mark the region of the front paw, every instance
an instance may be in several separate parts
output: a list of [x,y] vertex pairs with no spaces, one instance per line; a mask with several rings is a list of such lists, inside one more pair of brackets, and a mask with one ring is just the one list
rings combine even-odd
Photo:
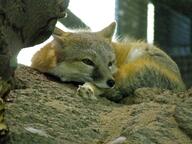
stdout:
[[83,98],[88,99],[97,100],[97,98],[96,98],[94,90],[90,84],[85,84],[83,85],[79,85],[78,89],[77,90],[76,95],[83,97]]

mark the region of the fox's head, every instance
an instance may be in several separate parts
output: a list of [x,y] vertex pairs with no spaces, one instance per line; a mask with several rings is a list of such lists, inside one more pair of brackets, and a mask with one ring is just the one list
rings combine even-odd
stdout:
[[114,32],[115,26],[115,22],[102,30],[98,32],[77,32],[73,33],[69,32],[65,32],[57,28],[55,30],[53,34],[54,39],[51,43],[51,47],[55,48],[56,61],[56,65],[47,71],[58,77],[63,81],[89,82],[94,84],[100,88],[109,88],[114,86],[115,82],[113,76],[116,70],[115,63],[116,60],[114,52],[111,46],[111,40]]

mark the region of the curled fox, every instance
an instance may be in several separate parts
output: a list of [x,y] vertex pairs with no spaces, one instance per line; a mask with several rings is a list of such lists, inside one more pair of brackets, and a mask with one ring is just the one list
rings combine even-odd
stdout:
[[53,34],[54,40],[45,46],[34,55],[32,59],[32,67],[42,72],[51,74],[57,76],[63,81],[70,81],[81,82],[86,83],[79,87],[77,93],[80,95],[90,97],[94,97],[94,95],[103,95],[113,100],[118,101],[134,92],[137,88],[146,87],[155,87],[163,89],[169,89],[175,91],[180,91],[185,90],[185,86],[182,80],[179,69],[176,64],[168,55],[158,48],[152,45],[150,45],[144,42],[113,42],[112,38],[116,25],[114,22],[99,32],[65,32],[57,28],[55,30]]

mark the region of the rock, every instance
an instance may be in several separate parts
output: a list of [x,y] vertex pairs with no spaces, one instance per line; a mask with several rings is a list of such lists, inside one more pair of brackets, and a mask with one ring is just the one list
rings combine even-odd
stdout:
[[[144,89],[138,94],[131,97],[133,103],[127,103],[121,104],[110,101],[102,97],[98,97],[97,100],[85,99],[76,95],[77,86],[67,83],[62,83],[52,77],[40,73],[30,68],[25,67],[21,67],[16,70],[15,76],[20,85],[25,85],[18,89],[12,90],[8,96],[8,98],[12,98],[13,102],[6,103],[6,119],[10,129],[10,138],[7,144],[13,144],[17,143],[22,144],[32,144],[36,143],[41,144],[59,144],[63,143],[68,144],[104,144],[115,143],[138,144],[163,144],[167,143],[172,144],[178,143],[185,144],[192,144],[190,123],[191,113],[188,112],[192,109],[190,107],[191,100],[188,102],[186,101],[187,105],[183,103],[183,101],[189,99],[192,89],[182,93],[173,93],[169,91],[159,91],[146,88]],[[187,120],[185,125],[181,125],[185,119],[178,119],[183,116],[179,116],[180,111],[179,109],[190,109],[184,114]]]
[[65,11],[68,5],[69,0],[40,0],[36,1],[30,0],[0,0],[0,80],[5,80],[6,82],[12,81],[14,73],[14,69],[17,67],[16,57],[18,53],[22,48],[32,46],[40,43],[47,39],[52,33],[54,29],[57,19],[62,17],[65,15]]
[[[14,71],[17,65],[16,58],[17,54],[22,48],[31,46],[42,42],[48,38],[52,33],[54,29],[57,19],[62,17],[65,15],[65,11],[68,5],[69,0],[0,0],[0,101],[2,100],[1,98],[5,96],[13,86],[14,76]],[[1,144],[4,139],[1,138],[8,132],[6,124],[4,122],[4,111],[1,110],[4,106],[3,102],[0,104],[0,140]]]
[[183,101],[179,103],[178,104],[176,107],[175,116],[174,114],[176,121],[177,121],[179,126],[184,132],[190,136],[191,139],[192,137],[192,97],[188,98],[187,98]]
[[0,143],[2,143],[6,140],[8,131],[8,128],[6,124],[5,123],[4,116],[5,106],[3,101],[0,97]]

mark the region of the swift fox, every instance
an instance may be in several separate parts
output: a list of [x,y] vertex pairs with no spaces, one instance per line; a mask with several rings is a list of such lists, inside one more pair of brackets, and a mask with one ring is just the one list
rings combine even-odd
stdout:
[[44,73],[48,73],[57,76],[64,82],[68,81],[83,82],[84,84],[78,88],[77,94],[86,97],[90,97],[94,98],[94,95],[103,95],[113,100],[117,101],[133,93],[137,88],[146,87],[155,87],[163,89],[169,89],[175,91],[181,91],[185,89],[185,86],[182,80],[179,69],[176,64],[168,55],[158,48],[141,41],[133,42],[113,42],[112,38],[116,25],[117,24],[114,22],[99,32],[84,32],[82,31],[73,33],[71,32],[65,32],[57,28],[55,30],[53,34],[54,40],[45,46],[34,55],[32,59],[32,67]]

